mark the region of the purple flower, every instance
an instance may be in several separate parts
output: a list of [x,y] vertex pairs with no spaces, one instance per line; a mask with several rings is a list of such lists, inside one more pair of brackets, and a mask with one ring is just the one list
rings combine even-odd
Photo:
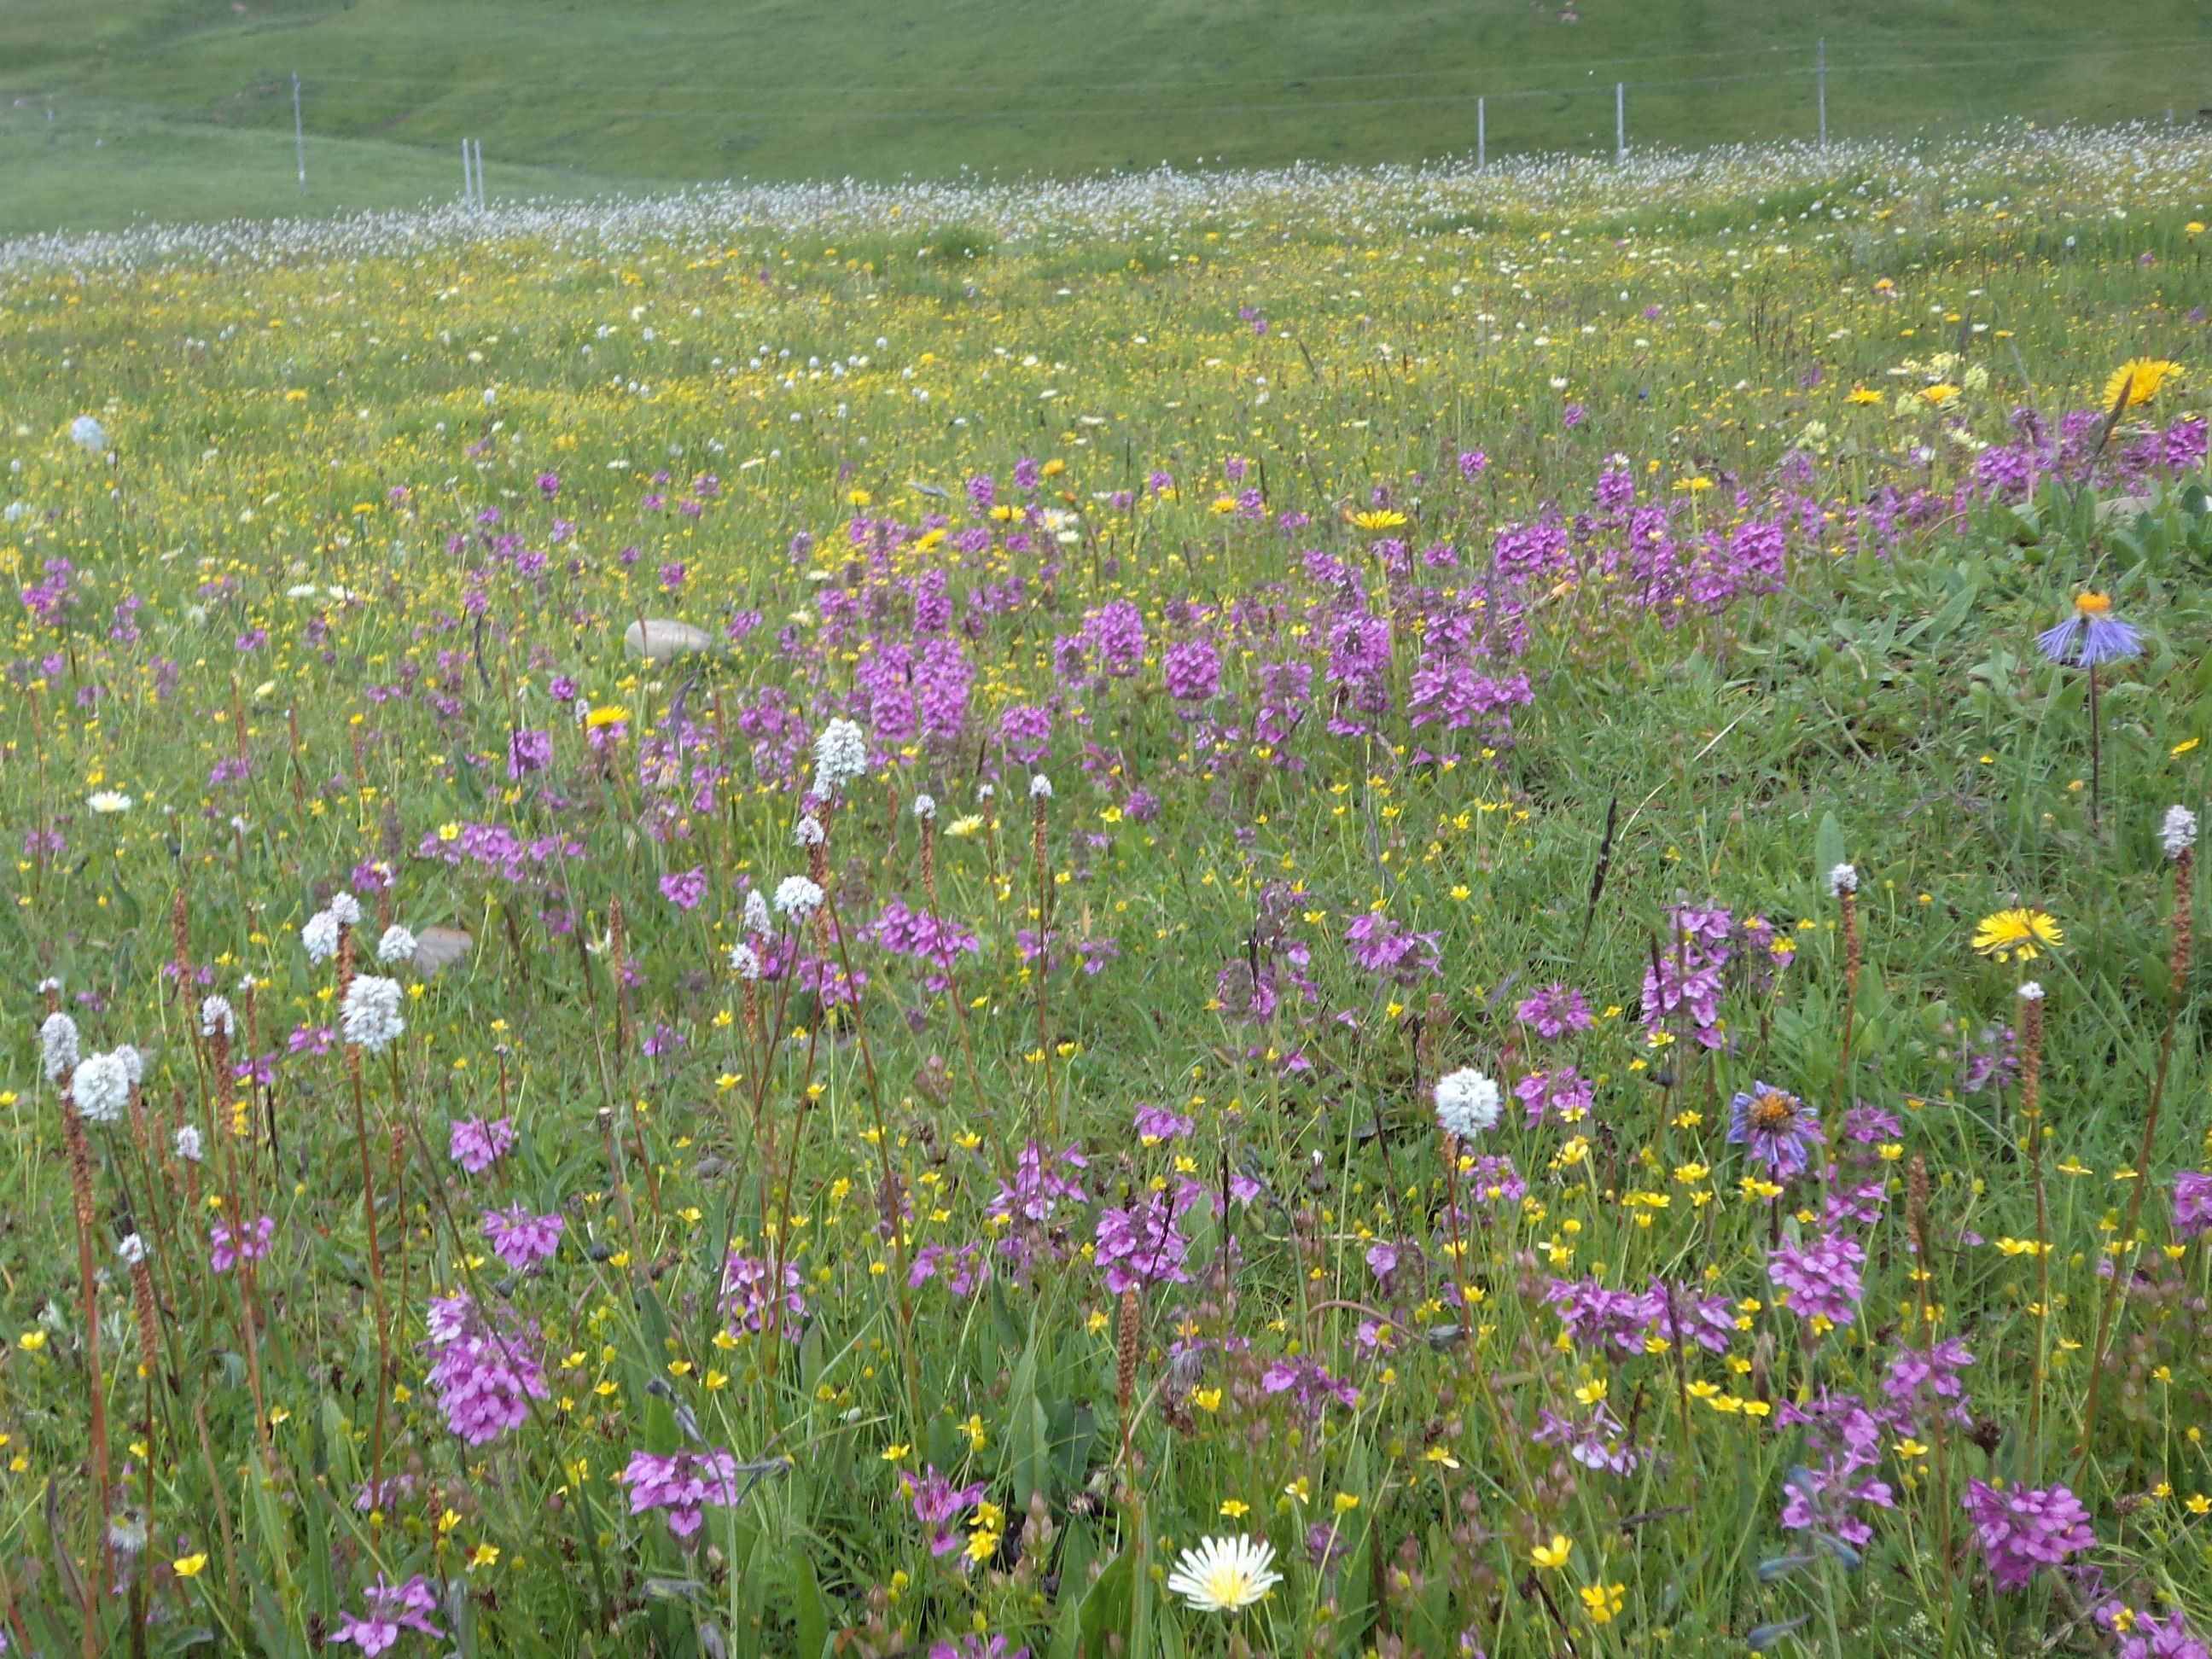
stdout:
[[1528,1125],[1534,1127],[1548,1112],[1572,1121],[1588,1113],[1594,1096],[1594,1083],[1580,1076],[1576,1066],[1567,1066],[1551,1071],[1534,1071],[1522,1076],[1515,1084],[1515,1094],[1523,1103]]
[[2037,643],[2047,659],[2057,664],[2071,660],[2080,666],[2093,667],[2106,662],[2130,659],[2141,653],[2142,647],[2138,629],[2111,614],[2109,598],[2100,594],[2085,592],[2075,599],[2074,613],[2058,624],[2037,636]]
[[1089,1167],[1079,1145],[1071,1145],[1056,1155],[1032,1140],[1018,1155],[1012,1183],[1003,1184],[986,1211],[992,1220],[1025,1222],[1037,1226],[1052,1221],[1061,1203],[1081,1204],[1089,1200],[1078,1176]]
[[957,1645],[948,1641],[935,1642],[928,1650],[927,1659],[1029,1659],[1030,1649],[1026,1646],[1009,1650],[1006,1637],[995,1634],[987,1637],[969,1633]]
[[981,941],[973,931],[951,921],[909,908],[902,898],[889,899],[880,915],[865,931],[888,951],[916,958],[936,968],[940,974],[949,973],[957,964],[961,954],[979,952]]
[[708,879],[702,867],[696,867],[687,872],[672,872],[661,877],[659,884],[661,894],[680,909],[688,912],[696,908],[705,895]]
[[1803,1320],[1824,1319],[1835,1327],[1852,1324],[1863,1291],[1859,1270],[1865,1260],[1864,1249],[1850,1236],[1838,1233],[1820,1236],[1804,1244],[1780,1243],[1770,1252],[1769,1278],[1778,1288],[1788,1293],[1788,1305]]
[[1141,1143],[1148,1146],[1188,1137],[1195,1125],[1192,1119],[1178,1115],[1165,1107],[1145,1103],[1135,1109],[1133,1128]]
[[504,1156],[516,1141],[513,1118],[508,1117],[490,1121],[471,1118],[453,1120],[449,1127],[449,1159],[460,1164],[467,1174],[478,1174]]
[[1279,1359],[1265,1370],[1261,1379],[1261,1390],[1270,1396],[1290,1393],[1301,1411],[1310,1419],[1318,1419],[1328,1403],[1334,1401],[1350,1410],[1358,1407],[1358,1390],[1332,1374],[1308,1355]]
[[1146,634],[1142,613],[1132,601],[1116,600],[1085,613],[1083,640],[1098,656],[1103,671],[1110,677],[1125,678],[1134,673],[1142,662],[1146,646]]
[[509,733],[507,774],[511,781],[543,769],[550,763],[553,754],[552,738],[549,731],[519,727]]
[[622,1479],[629,1490],[630,1514],[638,1516],[656,1509],[666,1509],[669,1530],[678,1538],[686,1538],[700,1529],[704,1506],[729,1507],[737,1503],[736,1461],[728,1450],[714,1449],[702,1453],[681,1451],[663,1457],[641,1450],[634,1452]]
[[1437,933],[1416,933],[1401,928],[1386,916],[1369,911],[1355,918],[1344,931],[1347,950],[1354,963],[1364,971],[1401,982],[1410,982],[1425,974],[1440,976],[1442,969]]
[[2212,1232],[2212,1175],[2188,1170],[2175,1176],[2172,1197],[2172,1224],[2177,1235],[2186,1243]]
[[1018,704],[1008,708],[1000,718],[998,739],[1011,755],[1025,765],[1034,764],[1048,752],[1052,732],[1052,716],[1047,709],[1034,705]]
[[343,1614],[330,1638],[334,1643],[356,1644],[365,1656],[380,1654],[394,1645],[404,1628],[439,1640],[446,1634],[428,1620],[438,1603],[424,1577],[418,1574],[402,1584],[392,1585],[380,1573],[374,1585],[363,1592],[363,1612]]
[[[757,1334],[764,1328],[768,1310],[775,1300],[769,1288],[771,1272],[769,1263],[731,1251],[726,1259],[722,1286],[721,1311],[732,1322],[730,1328],[732,1335],[739,1329]],[[801,1288],[802,1276],[795,1263],[785,1262],[782,1273],[784,1290],[781,1329],[785,1340],[799,1341],[807,1306]]]
[[276,1228],[274,1218],[264,1215],[250,1225],[236,1231],[226,1222],[216,1222],[210,1227],[211,1250],[210,1265],[216,1273],[228,1272],[239,1261],[252,1262],[263,1259],[270,1253]]
[[1538,1444],[1562,1447],[1577,1463],[1593,1470],[1604,1469],[1618,1474],[1632,1474],[1642,1461],[1642,1455],[1626,1437],[1626,1429],[1603,1401],[1598,1401],[1584,1419],[1563,1418],[1547,1408],[1540,1410],[1538,1425],[1530,1437]]
[[1746,1146],[1747,1158],[1765,1164],[1771,1175],[1785,1179],[1804,1173],[1810,1163],[1810,1148],[1825,1141],[1816,1109],[1787,1091],[1759,1081],[1749,1092],[1738,1091],[1732,1099],[1730,1125],[1726,1136],[1727,1143]]
[[[2118,1642],[2118,1659],[2212,1659],[2212,1648],[2192,1634],[2181,1611],[2176,1607],[2162,1616],[2147,1613],[2136,1614],[2130,1631]],[[2100,1609],[2100,1622],[2111,1624],[2106,1610]]]
[[1163,669],[1166,686],[1171,696],[1181,702],[1194,702],[1212,698],[1218,691],[1221,670],[1219,648],[1210,640],[1200,638],[1169,646],[1163,654]]
[[429,1346],[435,1355],[428,1376],[450,1430],[471,1446],[483,1444],[526,1421],[529,1413],[528,1401],[550,1397],[542,1365],[535,1352],[536,1330],[506,1315],[496,1323],[487,1320],[470,1295],[432,1299],[427,1318]]
[[2085,1507],[2069,1488],[2062,1485],[2046,1488],[2014,1487],[2001,1491],[1979,1480],[1972,1480],[1963,1504],[1970,1512],[1994,1583],[2002,1589],[2023,1588],[2040,1567],[2063,1565],[2069,1555],[2093,1547],[2096,1540]]
[[911,1502],[916,1520],[933,1529],[930,1544],[933,1555],[942,1557],[962,1547],[957,1529],[950,1525],[980,1499],[987,1488],[982,1481],[957,1489],[930,1464],[925,1475],[918,1478],[906,1469],[899,1472],[900,1483]]
[[487,1210],[481,1229],[491,1243],[495,1255],[511,1268],[520,1271],[556,1253],[566,1223],[560,1214],[532,1215],[526,1206],[519,1204],[506,1210]]
[[1517,1020],[1533,1027],[1547,1041],[1555,1041],[1569,1031],[1579,1032],[1589,1030],[1594,1023],[1588,1003],[1581,992],[1556,982],[1522,1001],[1516,1009]]
[[1126,1207],[1109,1207],[1101,1213],[1097,1227],[1095,1258],[1103,1273],[1107,1290],[1114,1295],[1166,1282],[1189,1283],[1184,1264],[1189,1245],[1177,1226],[1178,1206],[1164,1194],[1154,1192]]
[[955,1296],[967,1297],[989,1279],[989,1267],[983,1242],[978,1239],[959,1247],[929,1244],[917,1251],[908,1272],[908,1287],[914,1288],[940,1276]]
[[1974,1361],[1962,1338],[1950,1338],[1926,1349],[1914,1347],[1901,1340],[1887,1369],[1882,1383],[1883,1392],[1896,1404],[1904,1408],[1940,1407],[1947,1417],[1963,1422],[1968,1419],[1960,1373]]

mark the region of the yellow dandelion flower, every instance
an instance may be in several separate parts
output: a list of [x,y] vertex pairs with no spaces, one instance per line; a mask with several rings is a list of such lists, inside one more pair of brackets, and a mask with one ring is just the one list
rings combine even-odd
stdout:
[[2179,380],[2184,372],[2182,364],[2170,360],[2139,357],[2128,360],[2114,369],[2105,384],[2100,406],[2108,410],[2132,407],[2149,402],[2167,382]]
[[1392,509],[1370,509],[1352,514],[1350,522],[1358,529],[1371,532],[1377,532],[1396,529],[1406,526],[1409,521],[1406,514]]
[[2064,943],[2063,932],[2051,915],[2033,908],[2014,908],[1996,911],[1981,919],[1972,945],[1978,953],[2002,961],[2033,961],[2045,951],[2059,949]]

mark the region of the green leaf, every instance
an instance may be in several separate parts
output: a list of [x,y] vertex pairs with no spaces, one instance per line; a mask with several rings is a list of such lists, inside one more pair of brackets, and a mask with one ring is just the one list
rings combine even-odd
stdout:
[[1825,892],[1828,872],[1837,866],[1849,861],[1849,854],[1843,831],[1833,811],[1823,813],[1816,832],[1814,856],[1815,886]]
[[792,1553],[791,1561],[798,1639],[797,1652],[803,1659],[819,1659],[830,1647],[829,1611],[810,1557],[803,1548]]

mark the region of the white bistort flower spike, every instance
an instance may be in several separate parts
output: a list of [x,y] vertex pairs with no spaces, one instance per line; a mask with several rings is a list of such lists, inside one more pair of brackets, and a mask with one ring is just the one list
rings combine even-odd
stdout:
[[758,888],[748,890],[744,907],[744,925],[748,932],[756,934],[765,934],[774,930],[774,926],[766,896]]
[[345,1041],[374,1053],[381,1051],[403,1033],[406,1024],[400,1012],[403,991],[396,980],[366,975],[356,976],[348,988],[341,1008],[341,1028]]
[[86,1122],[108,1125],[121,1120],[131,1097],[131,1079],[128,1067],[119,1054],[112,1053],[85,1057],[76,1068],[71,1088],[79,1114]]
[[1451,1072],[1438,1079],[1434,1092],[1437,1122],[1445,1132],[1460,1139],[1470,1139],[1495,1127],[1500,1116],[1501,1092],[1498,1083],[1477,1070],[1468,1066]]
[[2198,821],[2196,814],[2184,805],[2175,805],[2168,809],[2163,818],[2160,834],[2163,848],[2168,860],[2178,860],[2193,849],[2198,830]]
[[740,943],[732,946],[730,954],[730,963],[734,972],[742,979],[757,981],[762,976],[763,966],[757,953],[747,944]]
[[338,951],[340,931],[339,921],[330,909],[316,912],[302,927],[301,932],[302,944],[312,963],[319,964],[334,956]]
[[2031,980],[2023,982],[2017,988],[2016,995],[2021,1001],[2041,1002],[2045,997],[2045,990],[2039,981]]
[[67,1014],[58,1012],[48,1016],[40,1026],[40,1037],[43,1066],[49,1080],[59,1081],[77,1066],[80,1052],[80,1036],[75,1021]]
[[1032,799],[1051,799],[1054,792],[1049,779],[1045,774],[1038,773],[1032,775],[1030,781],[1029,793]]
[[102,454],[109,449],[109,440],[103,425],[97,417],[89,414],[82,414],[73,420],[70,428],[70,437],[78,447],[91,453]]
[[200,1005],[201,1030],[203,1036],[213,1036],[219,1029],[227,1037],[234,1034],[235,1026],[234,1010],[228,1000],[219,994],[204,997]]
[[934,797],[927,793],[917,794],[915,799],[912,810],[915,817],[921,820],[934,820],[938,811],[938,805]]
[[328,912],[340,923],[349,927],[358,927],[362,919],[362,911],[359,902],[350,892],[341,890],[331,896],[327,907]]
[[412,960],[418,948],[418,941],[416,936],[403,925],[395,924],[386,930],[380,941],[377,954],[380,962],[387,964]]
[[810,814],[802,816],[796,823],[793,836],[794,844],[803,848],[810,848],[821,845],[825,839],[825,831],[820,822]]
[[823,889],[810,878],[801,876],[790,876],[780,882],[776,890],[775,902],[777,909],[794,921],[804,921],[823,905],[824,896]]
[[848,719],[830,720],[817,736],[813,748],[817,768],[812,793],[829,800],[848,784],[864,775],[868,766],[866,743],[858,724]]
[[1855,894],[1858,888],[1858,873],[1852,864],[1846,862],[1835,865],[1827,873],[1826,881],[1830,896],[1840,896],[1845,894]]

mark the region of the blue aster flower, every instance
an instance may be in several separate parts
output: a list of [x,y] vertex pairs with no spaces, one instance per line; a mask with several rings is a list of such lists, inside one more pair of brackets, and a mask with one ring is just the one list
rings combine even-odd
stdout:
[[2075,598],[2073,615],[2038,636],[2038,644],[2048,659],[2059,663],[2072,662],[2080,666],[2093,667],[2106,662],[2127,659],[2140,654],[2143,647],[2138,629],[2112,615],[2109,596],[2085,592]]

